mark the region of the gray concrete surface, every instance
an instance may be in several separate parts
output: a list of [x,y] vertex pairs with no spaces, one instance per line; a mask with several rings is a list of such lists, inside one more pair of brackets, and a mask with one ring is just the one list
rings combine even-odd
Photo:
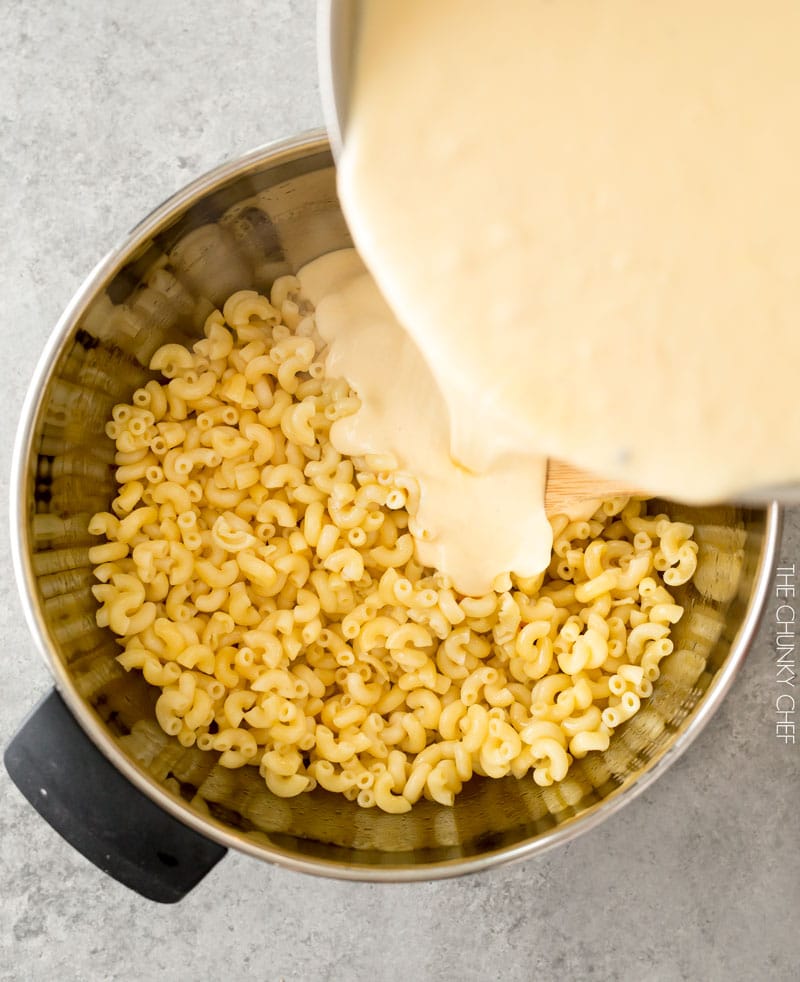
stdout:
[[[102,876],[44,825],[0,771],[0,981],[218,979],[293,980],[601,980],[778,982],[798,978],[797,914],[800,902],[798,747],[780,745],[775,736],[774,618],[771,610],[743,670],[724,706],[687,754],[659,783],[599,830],[538,860],[455,881],[403,886],[348,884],[306,878],[232,854],[180,905],[168,909],[149,904]],[[315,69],[313,3],[300,0],[142,0],[135,4],[95,0],[3,0],[0,7],[0,222],[3,232],[0,271],[0,388],[5,423],[0,430],[0,495],[5,516],[13,425],[33,366],[51,326],[90,267],[146,212],[193,177],[250,147],[321,123]],[[49,683],[46,670],[33,653],[11,575],[5,518],[0,526],[0,744],[4,744]],[[788,515],[782,558],[800,564],[800,511]]]

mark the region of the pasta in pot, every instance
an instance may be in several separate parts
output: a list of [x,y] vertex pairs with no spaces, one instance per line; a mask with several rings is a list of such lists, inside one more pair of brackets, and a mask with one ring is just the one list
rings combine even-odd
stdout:
[[119,491],[109,511],[93,516],[90,531],[107,539],[89,550],[96,576],[97,622],[117,633],[124,649],[118,661],[161,689],[155,712],[161,727],[184,745],[219,752],[223,767],[257,766],[272,794],[291,798],[318,785],[364,806],[402,814],[423,797],[449,806],[471,776],[527,776],[543,787],[564,779],[573,760],[607,748],[614,729],[637,712],[672,648],[670,629],[683,612],[668,590],[693,576],[697,550],[691,526],[648,514],[641,499],[606,500],[586,522],[553,517],[554,548],[550,565],[539,577],[503,575],[483,597],[463,597],[443,574],[419,564],[415,557],[417,482],[384,457],[340,455],[329,441],[330,425],[359,406],[345,381],[324,375],[322,341],[295,277],[282,277],[267,297],[241,290],[205,321],[204,337],[192,346],[163,345],[150,362],[164,377],[133,392],[130,405],[116,405],[106,433],[116,442]]

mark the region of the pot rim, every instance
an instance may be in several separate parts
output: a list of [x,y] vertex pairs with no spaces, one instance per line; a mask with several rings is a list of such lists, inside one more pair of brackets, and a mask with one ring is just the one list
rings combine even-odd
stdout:
[[601,800],[553,829],[510,846],[499,847],[469,858],[410,865],[373,865],[301,858],[280,846],[255,843],[243,833],[239,835],[214,818],[198,815],[188,804],[172,797],[121,750],[89,704],[82,699],[49,639],[33,573],[28,510],[29,465],[44,393],[60,354],[77,323],[99,291],[147,239],[169,224],[179,213],[234,178],[240,178],[266,165],[331,149],[324,131],[316,129],[260,146],[203,174],[156,207],[99,261],[80,286],[56,324],[39,359],[23,403],[13,449],[10,488],[10,551],[23,611],[36,646],[74,717],[95,746],[136,788],[178,820],[221,845],[298,872],[348,880],[379,882],[406,882],[439,879],[470,873],[537,855],[569,841],[599,825],[651,785],[689,746],[715,713],[741,667],[765,607],[780,536],[782,512],[776,501],[766,505],[764,539],[749,606],[723,667],[713,679],[684,730],[676,733],[660,756]]

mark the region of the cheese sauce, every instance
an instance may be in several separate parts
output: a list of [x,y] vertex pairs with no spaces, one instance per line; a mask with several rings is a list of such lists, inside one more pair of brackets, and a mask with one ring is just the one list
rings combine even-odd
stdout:
[[496,574],[512,571],[527,577],[543,571],[551,559],[552,533],[543,505],[546,458],[518,453],[499,456],[485,473],[470,472],[451,457],[449,414],[439,388],[419,351],[394,316],[354,249],[322,256],[298,272],[303,294],[315,304],[317,329],[329,345],[325,362],[326,376],[346,378],[361,400],[361,408],[353,415],[336,420],[331,428],[331,442],[339,452],[355,455],[392,454],[399,470],[410,473],[420,485],[420,504],[415,516],[417,560],[448,574],[459,592],[476,596],[489,592]]
[[[800,333],[800,250],[796,242],[800,199],[800,129],[794,124],[800,99],[800,4],[792,0],[588,0],[580,3],[555,0],[387,0],[364,4],[354,86],[339,171],[340,197],[357,246],[393,310],[417,342],[450,410],[452,455],[474,472],[489,468],[512,450],[550,454],[662,494],[700,502],[731,496],[749,487],[799,479],[800,407],[794,394]],[[421,437],[433,410],[425,404],[416,415],[411,387],[402,420]],[[510,528],[525,520],[530,499],[506,500]],[[492,505],[488,498],[474,512],[473,529]]]

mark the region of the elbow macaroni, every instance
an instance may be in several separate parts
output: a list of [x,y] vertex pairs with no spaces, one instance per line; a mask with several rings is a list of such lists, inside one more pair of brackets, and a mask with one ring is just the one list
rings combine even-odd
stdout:
[[346,383],[323,375],[323,344],[294,277],[281,277],[268,298],[242,290],[206,319],[203,338],[191,348],[169,343],[156,350],[149,367],[163,375],[135,392],[130,405],[115,406],[106,432],[116,442],[119,491],[109,511],[93,516],[88,529],[106,540],[88,551],[96,573],[97,622],[118,634],[124,649],[118,661],[161,689],[155,712],[160,726],[184,745],[219,752],[222,767],[258,766],[268,790],[283,798],[322,787],[367,807],[401,815],[422,798],[449,806],[472,775],[530,777],[542,787],[564,780],[573,759],[607,749],[615,728],[639,711],[673,646],[670,631],[684,611],[667,589],[691,579],[698,561],[692,526],[648,513],[641,499],[606,500],[588,522],[555,515],[553,561],[542,575],[525,579],[503,574],[485,597],[460,597],[441,573],[421,566],[414,558],[418,483],[384,455],[350,459],[336,451],[329,438],[331,424],[359,405]]

